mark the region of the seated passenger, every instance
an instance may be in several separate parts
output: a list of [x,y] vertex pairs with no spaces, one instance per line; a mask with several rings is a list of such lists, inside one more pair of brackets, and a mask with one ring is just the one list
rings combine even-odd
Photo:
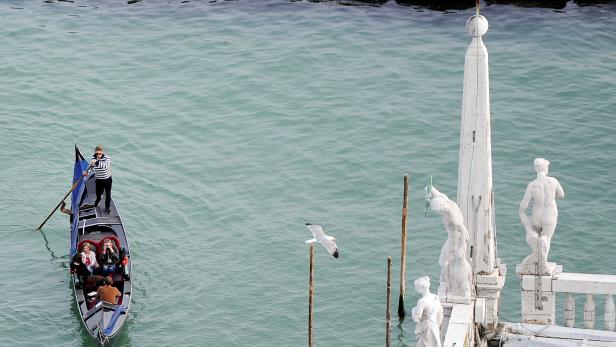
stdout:
[[114,243],[111,239],[107,239],[104,241],[103,248],[101,257],[102,263],[103,275],[105,276],[112,273],[116,271],[116,264],[119,260],[119,256],[118,251]]
[[102,301],[104,301],[112,304],[116,304],[116,298],[121,296],[120,291],[116,288],[112,286],[113,281],[111,277],[107,276],[105,279],[105,285],[98,288],[97,293],[98,298]]
[[79,281],[83,284],[87,278],[91,275],[90,271],[87,268],[83,263],[82,259],[82,255],[78,253],[76,253],[73,258],[73,260],[70,265],[71,273],[77,274],[76,275]]
[[87,270],[91,273],[89,274],[94,274],[94,270],[99,267],[99,265],[96,259],[96,255],[94,251],[91,250],[92,246],[88,243],[87,242],[83,244],[82,248],[83,250],[81,254],[83,263],[87,268]]

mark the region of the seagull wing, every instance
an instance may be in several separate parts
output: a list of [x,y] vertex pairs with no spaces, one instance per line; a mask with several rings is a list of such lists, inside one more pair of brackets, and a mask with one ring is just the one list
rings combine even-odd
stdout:
[[322,227],[318,225],[312,224],[307,223],[306,225],[313,235],[315,239],[325,247],[330,254],[336,258],[339,256],[338,249],[333,237],[326,235],[322,229]]
[[321,238],[323,238],[325,235],[320,225],[310,224],[311,223],[306,223],[306,227],[310,230],[313,235],[314,238],[318,240]]
[[333,237],[328,236],[322,240],[318,240],[328,251],[331,255],[338,259],[339,255],[339,254],[337,246],[333,238]]

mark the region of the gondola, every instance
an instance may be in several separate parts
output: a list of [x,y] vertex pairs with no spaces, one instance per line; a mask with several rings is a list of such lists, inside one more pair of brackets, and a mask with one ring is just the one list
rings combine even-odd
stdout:
[[115,243],[119,256],[115,271],[110,274],[113,280],[113,286],[117,288],[121,294],[116,305],[97,300],[96,289],[84,282],[75,271],[71,271],[71,284],[81,320],[88,333],[103,346],[110,344],[119,333],[127,320],[129,315],[132,293],[130,252],[125,230],[115,202],[111,199],[110,214],[105,211],[104,203],[105,199],[104,195],[98,207],[92,206],[96,198],[95,181],[94,174],[90,172],[86,177],[82,179],[82,174],[89,166],[89,160],[86,160],[75,145],[75,159],[73,179],[73,183],[79,182],[72,193],[71,202],[72,207],[70,249],[71,263],[77,253],[82,252],[82,247],[86,242],[92,245],[100,264],[100,256],[102,252],[103,242],[108,239]]

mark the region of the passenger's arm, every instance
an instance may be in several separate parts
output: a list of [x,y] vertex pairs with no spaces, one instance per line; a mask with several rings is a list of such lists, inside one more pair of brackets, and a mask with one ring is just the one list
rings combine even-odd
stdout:
[[118,252],[112,248],[111,251],[112,251],[111,254],[111,258],[114,263],[118,261],[119,259]]
[[91,252],[91,256],[93,261],[92,260],[92,265],[95,267],[99,267],[99,263],[98,265],[96,254],[93,252]]

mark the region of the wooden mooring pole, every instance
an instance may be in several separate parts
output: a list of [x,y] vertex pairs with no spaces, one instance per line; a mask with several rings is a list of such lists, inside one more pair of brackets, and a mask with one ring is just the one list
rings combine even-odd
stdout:
[[312,347],[312,332],[313,310],[314,282],[314,243],[310,243],[310,265],[309,288],[309,304],[308,327],[308,347]]
[[386,306],[387,304],[386,313],[386,347],[390,347],[390,339],[391,317],[390,311],[391,301],[391,276],[392,258],[390,255],[387,259],[387,287]]
[[408,194],[408,174],[404,174],[404,191],[403,198],[402,221],[402,227],[401,250],[400,275],[400,289],[398,309],[398,315],[400,320],[404,320],[405,316],[404,302],[405,290],[406,257],[406,232],[407,216]]

